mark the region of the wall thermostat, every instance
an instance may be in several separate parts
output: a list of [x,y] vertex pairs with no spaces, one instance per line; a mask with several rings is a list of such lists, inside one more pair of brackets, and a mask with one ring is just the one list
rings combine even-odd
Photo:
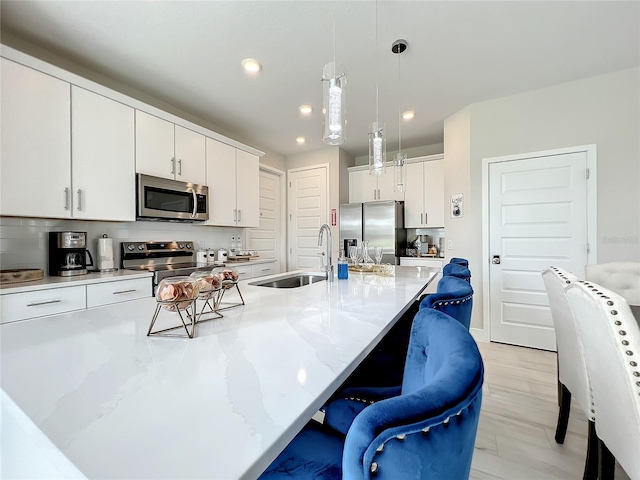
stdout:
[[463,218],[463,193],[458,193],[460,194],[455,194],[451,196],[450,210],[450,214],[451,218]]

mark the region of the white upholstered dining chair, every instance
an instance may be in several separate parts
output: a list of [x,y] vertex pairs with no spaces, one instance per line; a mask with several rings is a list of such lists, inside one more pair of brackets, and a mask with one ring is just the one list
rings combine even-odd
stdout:
[[580,281],[568,285],[565,290],[585,355],[596,415],[595,428],[599,440],[600,480],[614,479],[615,458],[632,480],[640,480],[640,329],[625,299],[620,295],[591,282]]
[[611,290],[625,298],[628,303],[632,305],[640,305],[640,262],[611,262],[600,264],[589,264],[585,266],[585,280],[600,285],[606,289]]
[[588,444],[583,479],[587,480],[596,479],[598,472],[598,442],[595,433],[595,415],[583,349],[580,343],[570,307],[564,290],[566,286],[579,280],[572,274],[560,268],[550,267],[542,273],[554,325],[557,347],[558,391],[559,410],[555,437],[556,443],[563,444],[565,439],[569,417],[572,396],[586,415],[589,422]]

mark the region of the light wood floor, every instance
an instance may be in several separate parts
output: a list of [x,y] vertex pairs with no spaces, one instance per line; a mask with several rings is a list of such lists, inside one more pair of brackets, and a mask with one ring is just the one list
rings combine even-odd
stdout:
[[[514,480],[521,479],[525,480],[582,479],[586,452],[588,423],[584,414],[576,403],[572,403],[569,425],[564,445],[557,445],[554,438],[558,412],[555,353],[501,344],[477,342],[485,363],[485,381],[483,391],[483,401],[470,478],[478,480],[495,479]],[[617,464],[616,469],[616,479],[625,480],[629,478]]]

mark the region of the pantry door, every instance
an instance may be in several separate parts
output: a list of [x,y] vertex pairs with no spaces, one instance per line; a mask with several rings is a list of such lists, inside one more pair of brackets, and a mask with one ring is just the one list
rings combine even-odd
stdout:
[[488,164],[488,217],[489,237],[486,263],[489,273],[489,290],[490,340],[499,342],[549,350],[556,350],[555,335],[551,314],[541,272],[551,266],[563,268],[582,278],[589,251],[588,233],[590,221],[595,222],[595,213],[589,216],[588,205],[588,190],[594,182],[589,180],[588,151],[575,151],[556,155],[539,154],[508,161],[496,161]]
[[288,270],[309,269],[316,271],[320,270],[322,263],[321,257],[324,247],[318,247],[318,237],[320,226],[328,222],[328,165],[318,165],[306,168],[292,169],[288,171],[288,235],[289,259]]

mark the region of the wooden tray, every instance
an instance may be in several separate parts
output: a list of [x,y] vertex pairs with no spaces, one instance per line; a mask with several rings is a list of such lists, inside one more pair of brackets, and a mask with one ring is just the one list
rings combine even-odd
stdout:
[[10,269],[8,270],[0,270],[0,284],[8,284],[39,280],[43,278],[43,269]]

